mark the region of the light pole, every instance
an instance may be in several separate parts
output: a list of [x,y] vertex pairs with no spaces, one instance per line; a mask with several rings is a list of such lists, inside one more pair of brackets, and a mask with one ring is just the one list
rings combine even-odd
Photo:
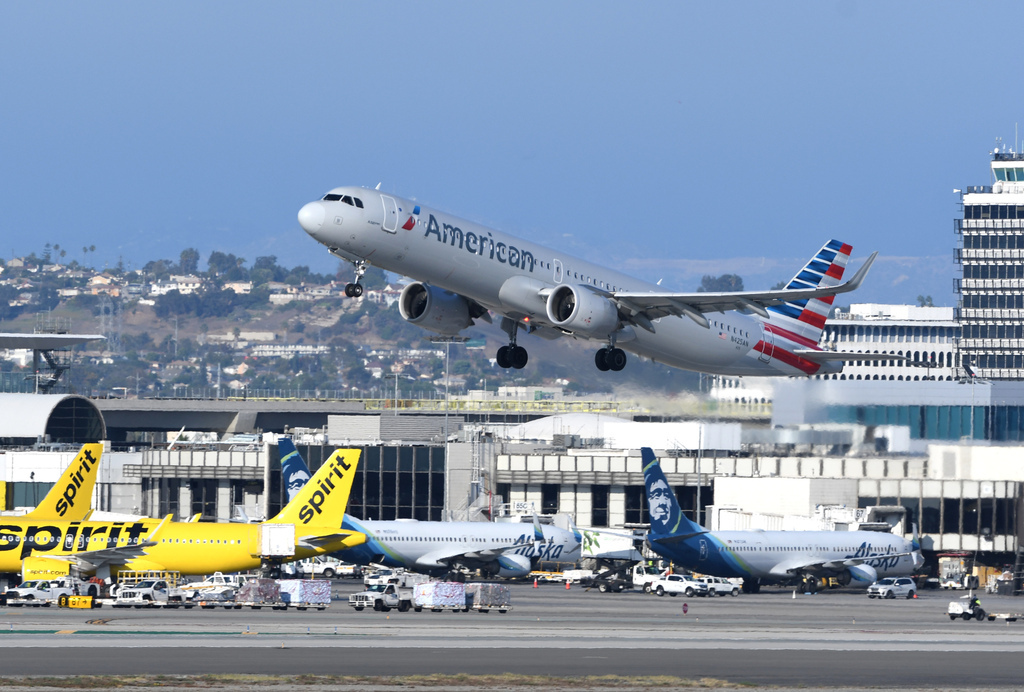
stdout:
[[444,491],[443,514],[445,520],[450,520],[449,491],[449,411],[450,347],[453,342],[462,343],[467,342],[469,337],[451,336],[428,337],[432,343],[445,343],[445,408],[444,429],[444,461],[445,465],[444,474]]

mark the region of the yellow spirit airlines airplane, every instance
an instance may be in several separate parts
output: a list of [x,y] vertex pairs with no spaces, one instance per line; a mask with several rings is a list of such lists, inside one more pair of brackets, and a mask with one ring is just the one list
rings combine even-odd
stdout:
[[92,513],[91,501],[103,448],[103,444],[85,444],[59,479],[35,509],[19,518],[27,520],[52,520],[79,521],[85,519]]
[[275,517],[261,524],[173,522],[170,514],[162,520],[142,518],[131,522],[71,520],[46,516],[0,517],[0,573],[22,573],[23,579],[49,578],[68,573],[73,566],[81,574],[107,579],[122,571],[149,570],[175,571],[192,575],[255,569],[266,563],[288,562],[345,549],[364,543],[365,534],[341,528],[360,453],[357,449],[339,449],[321,467],[305,487]]
[[498,315],[510,342],[497,351],[496,363],[503,368],[524,368],[529,355],[516,339],[520,331],[550,338],[566,335],[603,344],[594,357],[600,371],[624,369],[627,358],[624,350],[682,369],[726,375],[792,376],[840,372],[844,360],[868,360],[877,355],[823,351],[817,343],[835,295],[854,290],[861,284],[877,253],[873,253],[850,281],[840,283],[852,246],[833,239],[825,244],[783,290],[685,293],[666,291],[659,286],[380,191],[357,187],[340,187],[301,208],[297,217],[303,229],[337,256],[355,264],[357,281],[346,286],[346,296],[361,296],[360,279],[370,265],[414,279],[400,294],[400,314],[409,322],[443,335],[455,335],[480,319],[490,321],[490,311]]

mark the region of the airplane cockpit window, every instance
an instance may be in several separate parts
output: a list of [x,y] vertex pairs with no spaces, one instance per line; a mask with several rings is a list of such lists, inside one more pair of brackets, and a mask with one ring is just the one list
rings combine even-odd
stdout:
[[349,195],[342,195],[334,193],[327,193],[322,199],[322,201],[340,201],[351,206],[359,208],[364,208],[363,202],[359,198],[355,198]]

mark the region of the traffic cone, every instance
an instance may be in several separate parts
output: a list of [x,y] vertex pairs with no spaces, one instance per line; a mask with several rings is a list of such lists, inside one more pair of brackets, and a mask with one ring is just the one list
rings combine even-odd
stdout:
[[536,577],[533,583],[533,588],[538,588],[538,580]]
[[565,587],[567,591],[568,589],[569,591],[571,582],[568,579],[566,582],[566,586]]

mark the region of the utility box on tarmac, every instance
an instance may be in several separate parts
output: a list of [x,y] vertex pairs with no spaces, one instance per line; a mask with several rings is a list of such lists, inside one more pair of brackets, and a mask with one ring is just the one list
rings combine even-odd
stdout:
[[264,523],[259,526],[259,545],[261,557],[292,557],[295,553],[295,524],[270,524]]

